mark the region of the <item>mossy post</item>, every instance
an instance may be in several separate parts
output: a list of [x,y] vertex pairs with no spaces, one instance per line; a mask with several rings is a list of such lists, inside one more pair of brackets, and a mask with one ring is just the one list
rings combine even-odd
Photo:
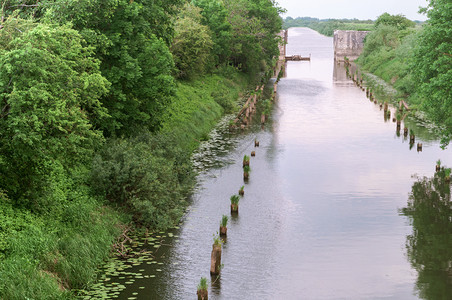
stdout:
[[239,203],[240,199],[238,195],[234,195],[230,197],[231,205],[231,214],[236,214],[238,213]]
[[220,272],[222,247],[221,244],[221,240],[219,236],[215,236],[217,237],[214,237],[214,242],[212,246],[211,259],[211,266],[210,271],[211,275],[218,275]]
[[243,167],[251,165],[250,164],[250,157],[246,155],[244,155],[243,162]]
[[227,235],[227,228],[228,218],[229,220],[228,216],[224,215],[223,214],[222,219],[220,223],[220,236],[224,236],[223,237]]
[[199,284],[197,288],[197,294],[198,300],[208,300],[207,280],[207,279],[203,277],[202,277]]
[[240,196],[244,196],[244,186],[241,186],[241,187],[238,192],[238,193]]
[[247,182],[249,178],[250,167],[248,166],[244,166],[243,169],[244,173],[243,174],[245,183],[246,182]]

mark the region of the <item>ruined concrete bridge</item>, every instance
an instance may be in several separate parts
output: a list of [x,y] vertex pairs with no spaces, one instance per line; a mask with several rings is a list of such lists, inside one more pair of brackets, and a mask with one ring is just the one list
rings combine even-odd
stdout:
[[335,30],[334,33],[333,44],[334,42],[334,56],[336,61],[344,61],[344,57],[347,57],[351,61],[357,59],[362,52],[364,45],[364,40],[369,31],[363,31],[341,30]]

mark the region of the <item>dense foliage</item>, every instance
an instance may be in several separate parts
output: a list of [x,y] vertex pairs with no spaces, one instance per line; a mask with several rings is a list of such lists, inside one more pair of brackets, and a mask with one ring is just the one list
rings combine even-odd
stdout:
[[429,18],[419,37],[414,51],[413,64],[413,78],[417,84],[418,97],[424,99],[423,107],[432,119],[443,126],[443,143],[446,144],[452,139],[452,2],[447,0],[431,0],[426,11]]
[[187,204],[187,196],[194,183],[194,176],[190,159],[191,153],[224,112],[233,112],[238,97],[250,81],[269,67],[278,51],[281,10],[273,0],[232,1],[210,0],[41,0],[5,0],[1,2],[0,35],[0,299],[53,299],[70,297],[70,289],[85,288],[96,280],[96,268],[109,254],[110,246],[124,225],[130,223],[153,230],[166,228],[179,220]]
[[205,73],[207,67],[211,58],[211,52],[213,44],[209,27],[201,24],[203,16],[200,13],[201,9],[191,4],[186,4],[183,10],[179,15],[175,25],[175,36],[172,44],[171,51],[174,57],[175,64],[177,69],[177,77],[182,78],[192,78],[193,76]]
[[283,28],[287,29],[293,27],[307,27],[317,31],[322,34],[328,36],[333,36],[334,30],[348,30],[369,31],[374,28],[374,22],[371,20],[345,19],[322,19],[307,17],[300,17],[294,18],[290,17],[286,17],[284,20]]
[[429,19],[422,27],[414,27],[412,22],[404,19],[400,16],[392,16],[385,14],[378,18],[376,29],[366,37],[364,50],[358,62],[364,69],[377,75],[395,86],[403,97],[408,98],[410,102],[426,112],[429,117],[440,126],[444,147],[448,144],[452,137],[452,91],[451,87],[452,77],[452,4],[448,1],[431,1],[426,11]]
[[228,21],[228,17],[229,13],[225,6],[223,1],[217,0],[192,0],[193,4],[201,9],[202,20],[201,24],[208,26],[211,32],[211,36],[213,43],[213,48],[211,52],[212,57],[216,65],[227,63],[229,58],[231,49],[229,44],[232,36],[231,25]]
[[[106,110],[102,108],[99,99],[107,90],[109,85],[106,79],[102,77],[99,71],[99,63],[93,58],[91,49],[82,46],[81,36],[76,31],[65,26],[54,26],[39,24],[20,35],[7,44],[5,49],[0,49],[0,92],[2,111],[0,118],[1,159],[0,164],[1,174],[5,175],[0,183],[0,188],[6,190],[15,203],[37,210],[46,210],[48,205],[58,205],[59,200],[55,198],[44,189],[51,176],[65,176],[70,169],[89,161],[96,147],[103,139],[102,133],[92,128],[90,119],[106,116]],[[5,26],[10,26],[9,19]]]
[[244,0],[228,0],[224,2],[226,7],[229,12],[228,20],[232,28],[232,35],[230,43],[231,59],[235,66],[248,72],[252,72],[257,70],[264,71],[267,66],[271,64],[273,58],[278,55],[278,43],[281,42],[275,35],[280,31],[282,25],[282,21],[278,14],[283,10],[274,6],[274,2],[270,0],[254,0],[250,1]]
[[381,15],[380,15],[375,22],[375,26],[378,27],[382,25],[385,25],[397,28],[397,29],[402,30],[415,26],[415,22],[412,21],[408,19],[402,15],[390,15],[389,13],[385,13]]

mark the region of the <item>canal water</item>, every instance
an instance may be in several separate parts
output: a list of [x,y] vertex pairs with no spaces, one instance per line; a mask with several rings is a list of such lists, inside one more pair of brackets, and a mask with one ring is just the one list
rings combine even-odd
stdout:
[[[424,143],[422,152],[410,147],[408,139],[396,133],[395,122],[385,122],[380,108],[367,99],[365,93],[346,78],[344,67],[334,62],[332,39],[305,28],[289,29],[288,55],[311,56],[311,61],[287,62],[286,77],[281,79],[271,118],[263,128],[257,123],[244,132],[232,133],[227,129],[227,118],[211,133],[210,140],[204,143],[193,158],[200,173],[190,209],[179,227],[153,238],[155,247],[151,262],[138,261],[128,269],[140,275],[127,284],[117,281],[126,288],[111,295],[120,299],[195,299],[197,286],[201,277],[209,278],[209,299],[448,299],[452,290],[450,189],[434,180],[436,160],[441,159],[443,165],[452,166],[451,150],[442,150],[436,139],[417,137],[416,142]],[[230,216],[230,198],[243,185],[246,194],[240,199],[238,216],[230,218],[227,239],[223,245],[222,258],[223,267],[220,277],[210,277],[210,258],[213,240],[223,214]],[[436,225],[434,216],[418,218],[405,209],[410,199],[415,205],[433,194],[435,189],[442,189],[439,198],[433,200],[444,204],[442,224]],[[256,157],[251,158],[250,181],[244,185],[242,173],[242,157],[256,150]],[[260,141],[260,147],[254,148],[254,139]],[[427,235],[434,235],[436,239],[428,240]]]

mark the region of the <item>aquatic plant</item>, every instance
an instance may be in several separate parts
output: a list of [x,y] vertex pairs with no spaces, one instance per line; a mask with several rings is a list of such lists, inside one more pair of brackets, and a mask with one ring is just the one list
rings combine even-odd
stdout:
[[230,200],[232,205],[238,205],[240,199],[238,195],[234,195],[230,197]]
[[226,227],[228,222],[228,218],[229,219],[227,215],[223,215],[221,220],[220,225],[222,227]]
[[197,288],[198,291],[205,290],[207,290],[207,278],[203,277],[201,277],[200,281]]
[[243,160],[243,167],[248,166],[249,166],[250,161],[250,157],[246,155],[244,155]]
[[208,280],[204,277],[201,277],[200,282],[198,285],[197,290],[197,296],[198,300],[207,300],[208,298],[207,281]]
[[239,190],[239,195],[243,196],[244,194],[244,186],[241,186]]

